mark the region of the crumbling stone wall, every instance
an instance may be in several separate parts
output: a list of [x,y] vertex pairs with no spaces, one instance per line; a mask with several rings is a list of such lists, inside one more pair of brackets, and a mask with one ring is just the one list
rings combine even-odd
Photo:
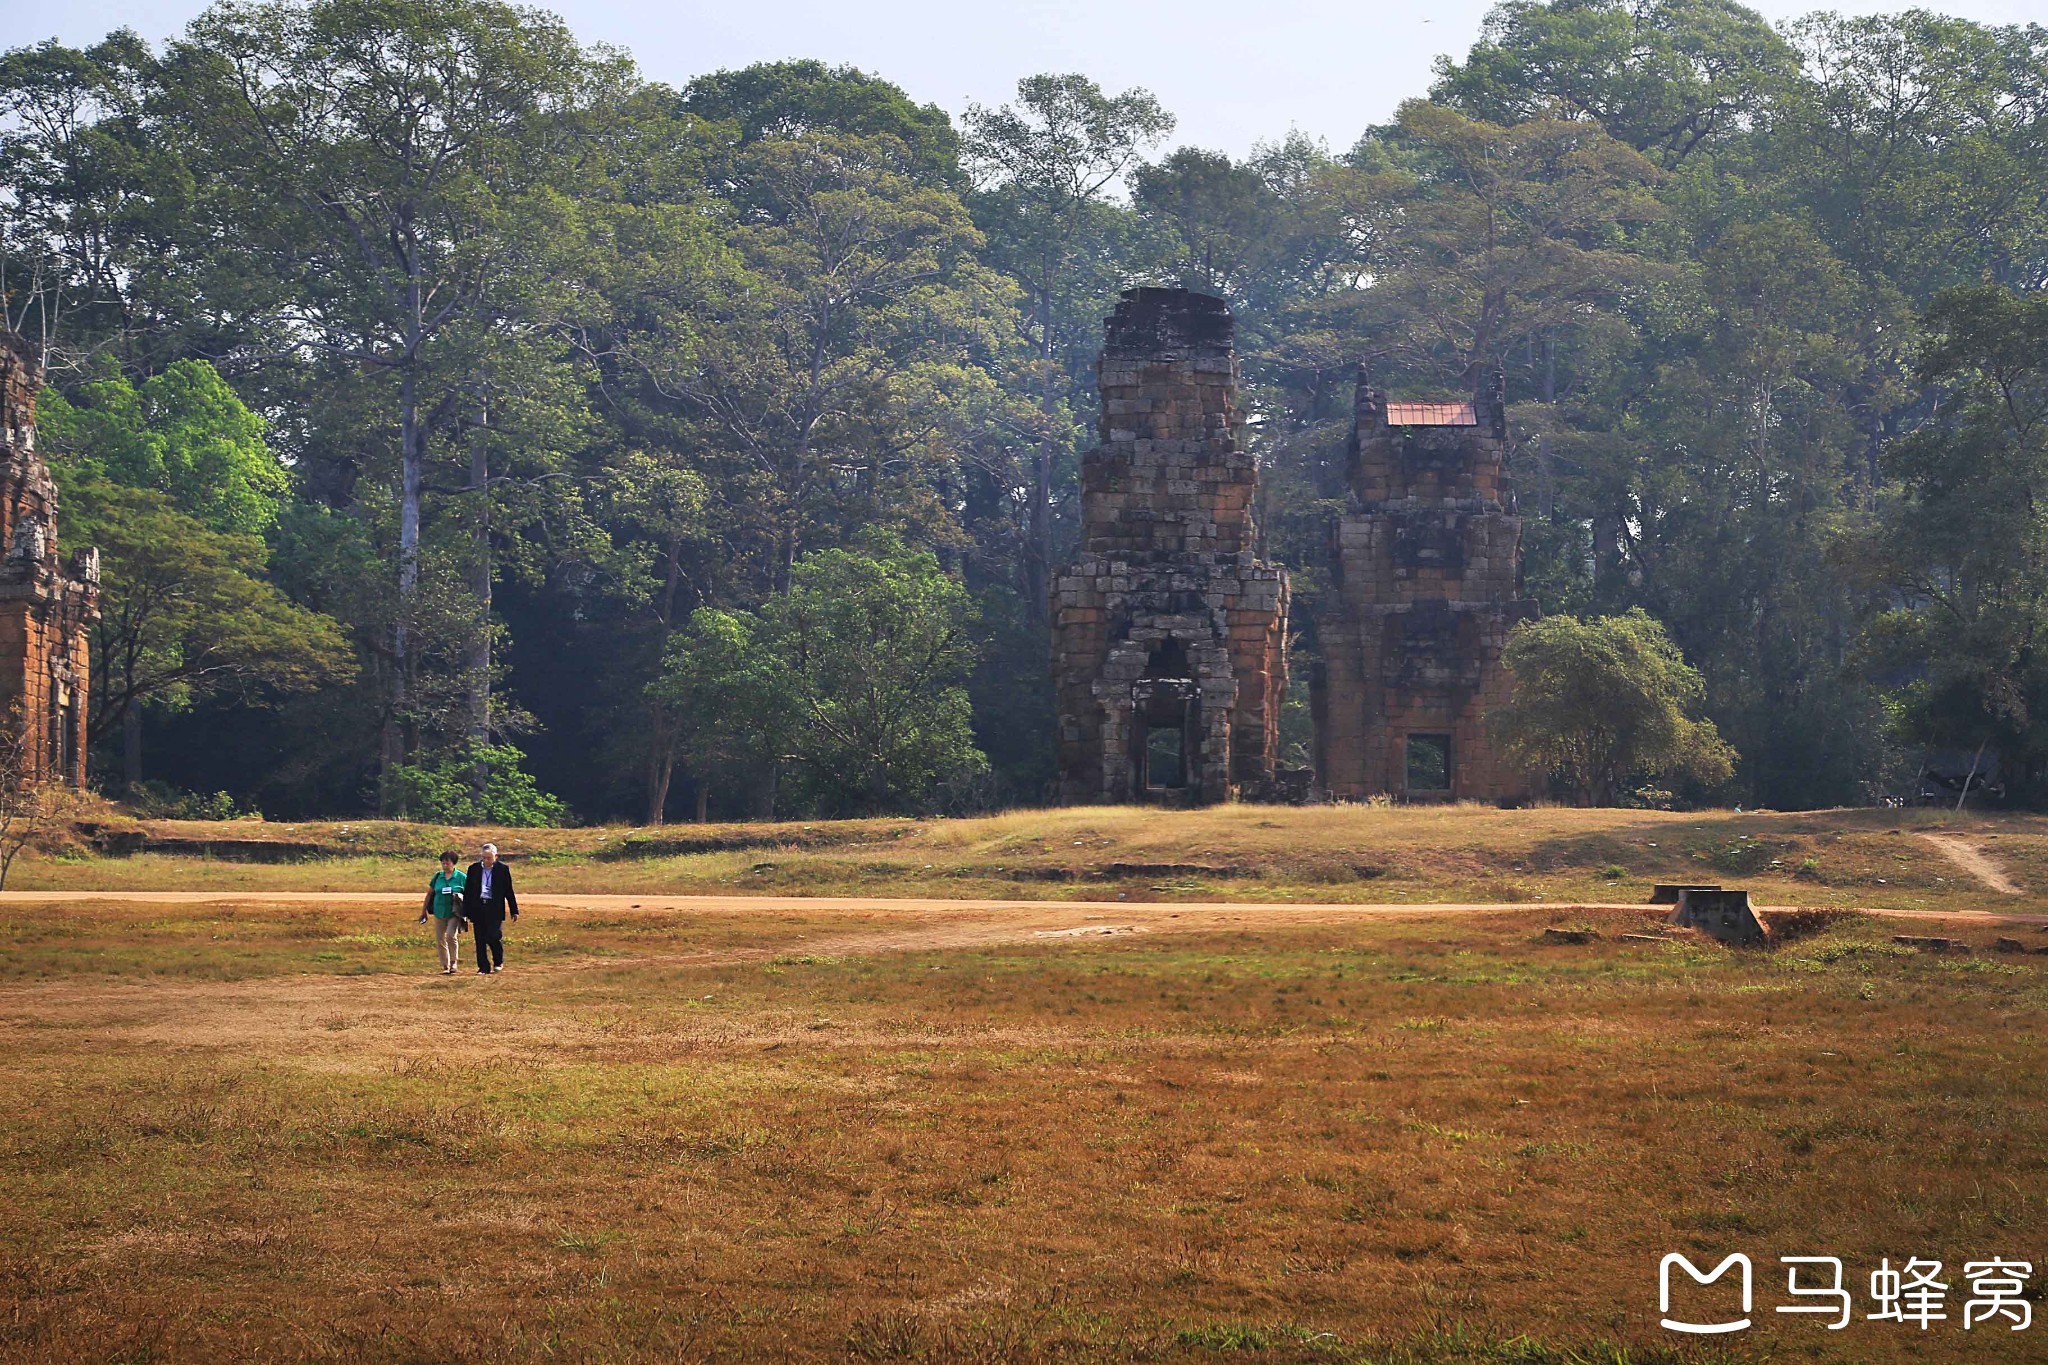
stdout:
[[[1319,779],[1332,796],[1357,798],[1385,794],[1408,800],[1515,801],[1529,795],[1530,779],[1501,758],[1486,729],[1486,715],[1508,699],[1511,680],[1499,661],[1511,625],[1536,613],[1534,603],[1521,597],[1521,527],[1505,462],[1505,412],[1500,383],[1470,404],[1391,403],[1360,374],[1349,453],[1347,509],[1334,526],[1332,598],[1317,626],[1322,658],[1312,688]],[[1410,781],[1417,773],[1443,781]],[[1441,771],[1431,755],[1441,749]]]
[[1083,459],[1081,554],[1054,581],[1051,606],[1061,799],[1068,801],[1207,803],[1264,792],[1274,780],[1280,706],[1285,692],[1288,580],[1284,571],[1258,558],[1253,505],[1258,470],[1240,440],[1232,318],[1223,300],[1179,289],[1143,288],[1126,291],[1107,325],[1098,374],[1102,408],[1099,446]]
[[86,549],[61,562],[57,537],[57,491],[48,469],[35,449],[35,403],[41,372],[30,347],[18,337],[0,333],[0,548],[0,723],[26,726],[26,767],[33,777],[84,785],[89,673],[88,631],[98,617],[99,565],[97,550]]

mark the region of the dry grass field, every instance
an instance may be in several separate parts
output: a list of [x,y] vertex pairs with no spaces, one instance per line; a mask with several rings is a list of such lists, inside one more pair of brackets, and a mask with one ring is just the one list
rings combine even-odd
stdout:
[[[19,889],[409,890],[422,886],[436,851],[494,840],[521,867],[522,887],[564,892],[899,896],[957,899],[1082,899],[1402,902],[1407,901],[1522,902],[1641,901],[1653,882],[1725,882],[1754,888],[1760,903],[1922,909],[2010,909],[2030,886],[2048,889],[2048,817],[1875,810],[1792,813],[1346,806],[1311,808],[1232,806],[1182,812],[1096,807],[1019,811],[981,819],[800,822],[554,830],[452,829],[386,823],[136,822],[114,817],[95,823],[95,840],[135,851],[120,857],[94,856],[85,841],[19,866],[8,886]],[[1986,854],[2014,890],[2000,891],[1957,861],[1958,849]]]
[[[27,1360],[1227,1359],[1406,1362],[2021,1361],[2048,1357],[2048,1321],[2025,1333],[1961,1328],[1961,1262],[2003,1255],[2047,1268],[2047,957],[1988,952],[1997,935],[2048,944],[2027,886],[2048,882],[2048,825],[2016,819],[1943,825],[1900,813],[1728,816],[1355,810],[1035,813],[979,822],[780,828],[754,847],[608,853],[623,831],[570,831],[519,844],[526,906],[502,977],[433,975],[405,849],[448,834],[377,827],[348,858],[268,864],[160,852],[105,860],[62,851],[17,868],[0,918],[0,1358]],[[1708,867],[1778,903],[1885,905],[1920,917],[1842,914],[1767,952],[1619,938],[1658,925],[1651,911],[1590,907]],[[1656,1263],[1674,1250],[1706,1266],[1738,1249],[1758,1261],[1756,1328],[1738,1337],[1687,1342],[1657,1327]],[[1942,1259],[1957,1291],[1931,1330],[1861,1320],[1868,1270],[1915,1256]],[[1776,1313],[1788,1254],[1840,1255],[1860,1317],[1846,1332]],[[1994,891],[1923,834],[1957,834],[2017,891]],[[1894,932],[1954,934],[1978,951],[1932,956],[1893,944]],[[316,845],[341,827],[242,830]],[[1584,946],[1544,942],[1548,925],[1601,931]]]

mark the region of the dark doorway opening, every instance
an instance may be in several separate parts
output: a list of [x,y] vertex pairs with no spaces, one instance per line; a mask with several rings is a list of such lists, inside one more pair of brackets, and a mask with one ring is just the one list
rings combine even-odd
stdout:
[[1184,792],[1198,783],[1199,694],[1183,643],[1175,640],[1161,641],[1149,659],[1145,675],[1133,687],[1133,753],[1138,797]]
[[68,688],[58,718],[59,730],[56,747],[57,770],[54,776],[60,781],[71,783],[77,781],[78,753],[77,745],[78,723],[78,703]]
[[1147,728],[1144,760],[1146,789],[1150,791],[1177,789],[1186,786],[1184,736],[1178,726],[1165,728]]
[[1444,795],[1452,789],[1451,755],[1451,736],[1438,734],[1411,734],[1406,741],[1405,770],[1405,786],[1409,793],[1421,795]]

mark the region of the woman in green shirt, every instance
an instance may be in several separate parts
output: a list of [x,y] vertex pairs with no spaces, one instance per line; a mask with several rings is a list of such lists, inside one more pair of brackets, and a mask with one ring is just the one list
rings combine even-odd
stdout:
[[461,914],[466,876],[457,869],[457,853],[445,850],[440,856],[440,870],[431,880],[419,922],[426,923],[430,917],[434,919],[443,975],[455,974],[459,959],[459,935],[465,924]]

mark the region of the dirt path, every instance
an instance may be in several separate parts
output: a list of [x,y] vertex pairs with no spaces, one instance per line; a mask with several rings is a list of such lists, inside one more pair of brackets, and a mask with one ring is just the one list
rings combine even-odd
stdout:
[[2023,895],[2025,890],[2010,879],[2002,867],[1976,844],[1961,836],[1935,833],[1924,833],[1919,836],[1931,844],[1953,864],[1991,890],[2010,895]]
[[[997,921],[1023,938],[1040,929],[1070,929],[1080,938],[1092,922],[1110,915],[1131,924],[1186,920],[1189,930],[1217,923],[1255,920],[1261,924],[1322,924],[1359,916],[1428,917],[1515,913],[1547,917],[1579,911],[1645,910],[1641,902],[1248,902],[1041,900],[986,900],[918,898],[533,893],[521,897],[528,910],[594,913],[646,912],[728,914],[877,912]],[[139,904],[364,903],[418,906],[418,895],[408,892],[221,890],[180,891],[100,890],[0,891],[0,906],[99,902]],[[1960,910],[1915,910],[1853,906],[1855,912],[1902,918],[1995,921],[2036,916]],[[1942,851],[1999,891],[2024,895],[1984,854],[1969,846],[1970,864],[1960,852],[1944,847]]]
[[[1319,915],[1367,913],[1406,915],[1490,913],[1502,911],[1556,912],[1577,909],[1636,909],[1638,904],[1578,902],[1460,903],[1414,902],[1370,903],[1029,900],[746,895],[638,894],[531,892],[521,896],[522,907],[591,912],[630,910],[732,913],[855,911],[990,913],[1033,915],[1112,911],[1131,914],[1257,913],[1264,917],[1297,912]],[[141,904],[189,904],[261,902],[419,904],[417,893],[378,891],[289,891],[213,889],[209,890],[61,890],[0,892],[0,905],[87,902],[121,902]]]

